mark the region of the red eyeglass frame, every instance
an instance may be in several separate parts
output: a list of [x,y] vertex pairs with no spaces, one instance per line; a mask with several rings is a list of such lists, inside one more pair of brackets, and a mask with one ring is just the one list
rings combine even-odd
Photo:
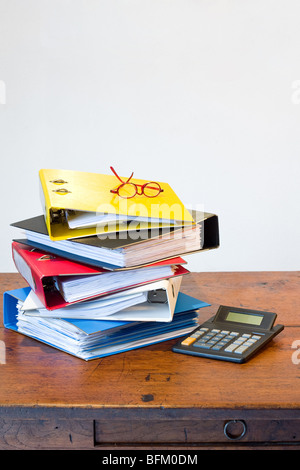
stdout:
[[[132,172],[129,178],[125,181],[122,180],[116,172],[112,166],[109,166],[111,170],[121,183],[116,189],[114,189],[110,190],[111,193],[118,194],[120,198],[121,197],[125,199],[130,199],[137,195],[136,194],[140,195],[144,195],[147,197],[152,198],[157,197],[160,193],[164,191],[159,184],[159,183],[152,181],[148,182],[143,185],[138,184],[130,182],[131,178],[132,178],[134,173]],[[124,196],[120,195],[119,190],[127,184],[128,184],[132,185],[135,189],[135,193],[133,195],[129,196]],[[149,195],[144,192],[145,187],[147,187],[150,189],[154,189],[158,191],[157,194],[153,195],[154,196]],[[148,185],[153,184],[157,185],[157,187],[152,187]],[[139,192],[138,188],[141,188],[141,192]]]

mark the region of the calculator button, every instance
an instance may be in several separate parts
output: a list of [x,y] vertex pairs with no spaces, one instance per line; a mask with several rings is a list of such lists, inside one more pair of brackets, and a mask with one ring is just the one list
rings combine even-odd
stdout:
[[232,336],[236,336],[234,337],[239,336],[239,333],[237,332],[230,332],[231,337]]
[[261,336],[257,335],[253,335],[252,337],[253,339],[257,339],[257,340],[261,339]]
[[211,337],[207,337],[206,335],[202,337],[201,340],[201,341],[205,342],[209,340],[210,338]]
[[204,332],[200,332],[198,331],[196,332],[191,335],[190,336],[190,337],[197,338],[204,334]]
[[226,335],[230,333],[230,332],[226,330],[222,330],[221,333]]
[[249,334],[243,334],[242,337],[246,338],[250,338],[252,336]]
[[211,331],[214,333],[218,333],[221,331],[218,329],[212,329]]
[[214,336],[215,335],[206,335],[201,338],[203,341],[207,341],[211,340]]
[[225,344],[229,342],[230,340],[231,342],[231,338],[229,337],[225,337],[220,341],[223,342]]
[[223,346],[218,343],[214,345],[214,347],[213,345],[211,349],[216,350],[220,350]]
[[236,349],[238,345],[237,345],[233,343],[231,344],[224,349],[224,351],[228,352],[232,352]]
[[246,341],[246,338],[240,337],[239,337],[234,341],[241,344],[242,343]]
[[201,340],[202,341],[198,341],[193,344],[194,347],[203,347],[201,346],[207,344]]
[[232,343],[233,344],[237,347],[242,345],[244,342],[245,341],[237,340]]
[[233,352],[240,354],[242,354],[247,348],[248,350],[248,346],[243,345],[239,347]]
[[249,340],[248,340],[244,343],[242,344],[245,346],[249,347],[253,345],[255,341],[256,340],[252,341],[251,340],[250,338]]
[[216,336],[216,337],[213,338],[217,341],[219,341],[223,338],[221,337]]
[[188,346],[192,344],[196,341],[196,338],[192,337],[187,337],[187,338],[183,340],[181,344],[185,346]]
[[211,345],[207,343],[205,343],[195,342],[194,345],[194,347],[198,347],[206,349],[210,349],[212,345]]

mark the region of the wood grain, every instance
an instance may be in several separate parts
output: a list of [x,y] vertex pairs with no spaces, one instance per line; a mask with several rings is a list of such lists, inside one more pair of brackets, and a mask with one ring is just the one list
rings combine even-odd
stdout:
[[[97,360],[86,362],[34,340],[0,326],[0,340],[5,347],[5,363],[0,364],[0,449],[164,449],[232,448],[237,449],[254,448],[300,449],[300,356],[292,346],[298,340],[300,349],[300,319],[298,309],[300,277],[298,272],[242,272],[238,273],[194,273],[184,277],[182,291],[210,303],[210,307],[199,310],[199,322],[204,321],[214,314],[220,304],[275,311],[278,315],[277,322],[285,325],[284,331],[263,351],[246,364],[233,364],[172,353],[173,340]],[[19,274],[0,274],[2,292],[27,285]],[[232,434],[239,433],[243,422],[246,430],[241,440],[231,441],[223,431],[228,424]]]
[[[10,330],[0,328],[0,340],[4,341],[6,348],[6,364],[0,365],[0,406],[51,406],[62,407],[84,406],[97,407],[206,408],[232,407],[253,408],[299,408],[300,368],[292,362],[293,342],[300,339],[300,325],[297,303],[299,291],[299,273],[280,273],[203,273],[191,274],[184,279],[182,291],[211,303],[211,307],[200,310],[199,317],[201,321],[211,316],[219,304],[243,306],[274,311],[278,313],[278,323],[285,324],[285,329],[267,348],[248,363],[240,365],[176,354],[171,351],[173,340],[97,360],[86,362]],[[26,285],[18,274],[1,274],[3,291]]]

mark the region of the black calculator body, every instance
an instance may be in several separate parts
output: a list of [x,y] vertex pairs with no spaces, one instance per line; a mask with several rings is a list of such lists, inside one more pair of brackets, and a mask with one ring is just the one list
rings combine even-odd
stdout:
[[175,352],[215,359],[240,363],[246,362],[278,334],[284,329],[283,325],[273,325],[277,316],[276,313],[268,312],[225,306],[220,306],[215,316],[202,324],[193,331],[186,337],[178,342],[172,349]]

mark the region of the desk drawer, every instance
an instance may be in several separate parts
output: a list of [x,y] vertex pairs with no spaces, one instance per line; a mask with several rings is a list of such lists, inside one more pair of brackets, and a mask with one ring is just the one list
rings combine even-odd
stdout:
[[91,420],[61,419],[0,419],[0,450],[9,449],[21,449],[25,450],[32,449],[81,449],[90,448],[93,442],[93,423]]
[[300,443],[300,419],[280,420],[266,420],[260,419],[250,420],[236,419],[216,420],[212,419],[202,420],[167,420],[151,421],[147,422],[139,420],[114,420],[110,421],[100,420],[95,421],[95,444],[101,446],[110,444],[115,445],[129,445],[136,444],[145,445],[158,444],[162,445],[167,444],[178,444],[185,445],[207,443],[279,443],[283,442],[290,443]]

